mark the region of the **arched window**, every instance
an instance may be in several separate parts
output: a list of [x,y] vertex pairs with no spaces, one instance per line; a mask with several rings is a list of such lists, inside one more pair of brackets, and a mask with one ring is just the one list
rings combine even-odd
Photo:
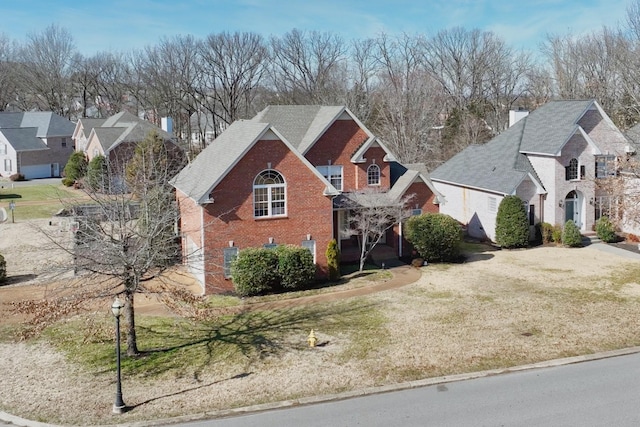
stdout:
[[376,164],[372,164],[368,167],[367,172],[367,181],[368,185],[380,185],[380,167]]
[[254,205],[254,218],[263,217],[282,216],[286,215],[286,185],[284,179],[280,173],[274,170],[269,169],[262,172],[256,176],[253,183]]
[[578,160],[574,158],[572,158],[569,163],[569,165],[566,169],[566,180],[574,180],[578,179]]

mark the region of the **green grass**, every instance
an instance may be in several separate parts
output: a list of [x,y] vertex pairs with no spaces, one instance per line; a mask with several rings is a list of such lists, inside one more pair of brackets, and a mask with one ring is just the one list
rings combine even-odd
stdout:
[[13,214],[15,221],[36,219],[49,217],[63,208],[65,203],[70,199],[79,198],[78,194],[69,190],[61,184],[59,185],[46,185],[18,186],[11,188],[12,182],[1,182],[0,185],[5,188],[0,188],[0,206],[5,208],[11,221],[11,213],[9,209],[9,204],[12,200],[15,204],[15,208]]
[[[310,330],[314,329],[319,334],[348,336],[350,344],[344,351],[345,360],[352,358],[365,358],[373,348],[380,344],[386,335],[384,328],[385,318],[377,308],[363,301],[353,303],[341,302],[284,310],[248,312],[224,316],[206,321],[190,321],[185,319],[136,316],[139,357],[122,357],[123,374],[131,376],[157,377],[167,375],[173,377],[196,376],[205,369],[209,370],[224,367],[244,368],[268,356],[276,356],[292,349],[301,349],[307,346],[306,340]],[[82,317],[59,323],[46,329],[42,336],[67,355],[69,359],[96,373],[107,372],[115,368],[113,336],[113,317],[105,316]],[[123,355],[126,348],[125,325],[123,325],[122,347]]]

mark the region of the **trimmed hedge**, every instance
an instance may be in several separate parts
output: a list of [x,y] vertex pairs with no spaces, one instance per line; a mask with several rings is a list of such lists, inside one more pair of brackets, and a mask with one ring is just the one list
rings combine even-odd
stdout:
[[504,248],[514,248],[527,247],[529,243],[529,223],[522,199],[517,196],[510,195],[504,197],[499,206],[496,219],[496,225],[495,232],[497,244]]
[[302,288],[313,280],[315,276],[316,267],[313,261],[313,256],[309,250],[300,246],[288,245],[281,245],[276,248],[276,252],[278,257],[278,274],[280,281],[280,286],[284,289],[298,289]]
[[241,296],[252,296],[280,290],[286,290],[301,289],[314,279],[316,269],[312,255],[306,248],[292,245],[280,245],[274,249],[262,248],[249,248],[242,250],[231,264],[231,274],[236,293]]
[[573,220],[568,220],[565,224],[562,234],[562,243],[567,246],[572,247],[578,247],[582,246],[582,237],[580,231],[576,225]]
[[418,216],[413,216],[406,222],[405,231],[405,237],[414,247],[421,256],[426,260],[430,262],[441,261],[457,261],[460,257],[462,237],[462,231],[458,222],[450,216],[439,213],[426,213]]
[[615,232],[615,228],[613,224],[607,216],[603,216],[597,220],[595,225],[596,233],[599,239],[607,243],[611,243],[617,241],[617,236]]
[[87,167],[88,163],[84,153],[81,151],[74,151],[70,156],[64,169],[63,172],[64,177],[62,181],[63,185],[67,186],[71,186],[86,175]]

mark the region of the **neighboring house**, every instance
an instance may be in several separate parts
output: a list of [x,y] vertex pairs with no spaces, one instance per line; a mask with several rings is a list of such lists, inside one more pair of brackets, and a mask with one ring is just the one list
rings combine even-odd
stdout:
[[78,150],[85,152],[89,161],[99,155],[105,156],[111,161],[116,161],[126,162],[131,156],[135,145],[145,139],[151,131],[157,132],[167,144],[176,145],[172,135],[148,121],[139,118],[128,112],[122,111],[106,119],[80,119],[76,125],[73,137]]
[[72,139],[74,124],[70,121],[52,112],[0,112],[0,176],[8,177],[14,174],[22,174],[27,179],[54,177],[59,177],[67,161],[74,149]]
[[[348,231],[350,213],[340,207],[339,199],[350,192],[371,188],[380,189],[389,201],[399,200],[405,195],[414,194],[411,206],[416,212],[437,211],[435,191],[425,172],[398,165],[390,152],[347,108],[339,106],[269,106],[251,120],[235,121],[171,181],[175,185],[180,212],[183,249],[188,265],[201,282],[205,293],[225,292],[234,289],[230,280],[230,262],[240,249],[281,244],[303,245],[311,251],[318,269],[318,277],[327,277],[326,249],[332,239],[337,239],[344,255],[355,243]],[[397,226],[386,234],[386,243],[399,254],[403,250],[401,228]]]
[[194,112],[190,118],[190,133],[191,131],[190,140],[192,145],[203,147],[207,146],[215,139],[215,135],[222,132],[223,127],[219,125],[216,132],[216,126],[212,113]]
[[534,224],[542,222],[561,225],[572,219],[582,231],[591,231],[597,218],[610,213],[613,201],[610,196],[598,189],[597,180],[617,175],[620,159],[632,150],[626,137],[615,125],[595,100],[551,101],[540,107],[485,144],[470,146],[432,172],[431,178],[436,188],[444,197],[440,205],[440,212],[450,215],[467,226],[469,236],[495,241],[496,214],[501,201],[507,195],[518,195],[524,202],[533,236]]

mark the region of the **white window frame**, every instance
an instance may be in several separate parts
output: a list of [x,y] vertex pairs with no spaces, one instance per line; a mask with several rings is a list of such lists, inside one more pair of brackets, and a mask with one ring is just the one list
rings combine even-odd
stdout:
[[0,143],[0,155],[7,155],[7,145],[3,143]]
[[308,249],[311,253],[313,258],[313,262],[315,265],[316,261],[316,241],[314,240],[304,240],[300,243],[302,247]]
[[[286,183],[282,174],[276,170],[270,169],[266,169],[261,172],[254,178],[253,189],[253,200],[254,218],[258,219],[278,217],[285,217],[287,214],[287,198]],[[265,179],[273,179],[274,181],[267,184],[258,183]]]
[[9,172],[12,171],[12,160],[7,158],[8,159],[4,159],[4,168],[5,172]]
[[231,278],[231,262],[237,257],[239,252],[239,248],[235,246],[230,246],[232,247],[227,247],[223,249],[223,272],[225,279]]
[[381,182],[381,170],[378,164],[372,163],[367,169],[367,185],[372,186],[379,186]]
[[616,176],[616,156],[612,155],[597,155],[595,158],[596,178],[607,178]]
[[343,165],[326,165],[324,166],[318,166],[317,168],[320,173],[339,191],[343,191],[343,185],[344,181],[343,176]]

